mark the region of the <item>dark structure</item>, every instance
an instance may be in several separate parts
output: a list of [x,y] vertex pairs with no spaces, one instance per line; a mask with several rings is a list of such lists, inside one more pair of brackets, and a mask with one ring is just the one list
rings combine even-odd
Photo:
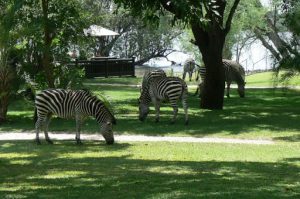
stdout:
[[128,76],[135,77],[135,67],[134,69],[135,64],[134,57],[132,58],[124,58],[102,57],[104,58],[100,57],[98,58],[94,58],[91,60],[76,60],[75,63],[76,67],[83,67],[85,68],[86,78],[102,77],[117,76]]

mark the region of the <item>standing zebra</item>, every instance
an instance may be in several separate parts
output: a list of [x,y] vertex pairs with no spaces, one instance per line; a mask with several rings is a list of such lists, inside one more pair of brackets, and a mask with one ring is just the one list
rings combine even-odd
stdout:
[[183,75],[182,79],[185,80],[186,74],[187,72],[189,75],[189,81],[191,81],[193,72],[194,72],[195,66],[195,60],[191,58],[189,58],[184,62],[183,67]]
[[144,88],[147,84],[148,86],[149,81],[153,78],[160,77],[167,77],[167,76],[164,70],[159,69],[155,69],[157,70],[148,71],[144,74],[142,82],[142,88]]
[[160,77],[154,78],[150,80],[148,85],[143,88],[141,95],[139,99],[139,117],[140,121],[144,121],[147,116],[149,112],[149,105],[152,100],[153,105],[154,104],[156,112],[156,122],[160,121],[159,120],[160,103],[165,100],[170,102],[170,103],[173,108],[173,116],[172,123],[174,123],[178,112],[177,100],[178,102],[179,98],[182,102],[185,114],[185,124],[188,125],[188,112],[187,97],[188,91],[186,83],[181,79],[177,77]]
[[62,118],[76,118],[76,130],[77,130],[75,139],[79,145],[81,143],[80,134],[81,126],[84,120],[88,116],[93,116],[96,120],[100,127],[100,131],[106,141],[107,144],[114,144],[114,138],[112,130],[112,124],[116,124],[116,119],[103,102],[86,90],[75,90],[53,89],[49,89],[43,91],[36,96],[35,101],[35,114],[36,142],[40,145],[39,134],[41,127],[44,127],[45,138],[48,143],[52,143],[48,135],[48,128],[50,121],[52,115],[54,114]]
[[[238,63],[234,61],[225,59],[223,59],[223,65],[225,72],[226,92],[226,96],[229,97],[230,97],[229,92],[231,83],[234,82],[236,82],[238,86],[238,91],[239,95],[241,98],[245,97],[245,71],[243,67]],[[198,67],[198,71],[197,80],[199,77],[199,73],[201,81],[198,86],[197,91],[196,89],[195,95],[197,94],[199,90],[203,86],[204,78],[205,80],[206,68],[204,67]]]

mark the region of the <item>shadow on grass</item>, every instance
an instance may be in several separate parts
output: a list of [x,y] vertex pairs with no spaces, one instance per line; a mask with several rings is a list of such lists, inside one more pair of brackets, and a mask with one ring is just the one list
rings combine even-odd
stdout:
[[[288,160],[274,163],[270,162],[213,161],[174,161],[146,160],[134,158],[128,153],[124,152],[128,145],[98,146],[93,142],[80,147],[69,144],[60,144],[55,147],[47,145],[43,146],[36,146],[26,142],[18,142],[8,143],[0,142],[1,155],[0,164],[0,194],[1,198],[129,198],[229,198],[296,198],[300,196],[300,186],[298,182],[300,175],[300,168],[295,165],[287,163],[295,160]],[[121,148],[122,152],[118,153]]]

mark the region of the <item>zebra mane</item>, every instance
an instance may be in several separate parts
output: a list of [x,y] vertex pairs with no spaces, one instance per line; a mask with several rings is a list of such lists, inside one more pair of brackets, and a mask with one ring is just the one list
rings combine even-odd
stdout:
[[104,94],[100,93],[101,94],[97,94],[97,96],[92,96],[94,97],[102,102],[103,102],[103,103],[107,109],[110,114],[112,118],[112,123],[115,124],[116,124],[116,117],[115,119],[114,114],[111,103],[109,102],[107,98]]
[[90,90],[85,88],[86,89],[82,89],[82,91],[83,91],[87,94],[93,99],[101,101],[104,105],[105,107],[108,111],[112,118],[112,123],[115,124],[116,124],[116,117],[115,119],[114,114],[111,103],[107,100],[107,98],[104,94],[100,94],[102,93],[96,95],[91,92]]

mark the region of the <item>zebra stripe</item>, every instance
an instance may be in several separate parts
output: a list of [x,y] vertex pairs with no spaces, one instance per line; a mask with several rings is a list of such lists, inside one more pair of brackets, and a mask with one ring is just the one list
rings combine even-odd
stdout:
[[[229,97],[230,97],[229,92],[231,83],[233,82],[237,83],[238,87],[238,92],[240,96],[240,97],[244,97],[245,93],[245,71],[243,67],[238,63],[234,61],[225,59],[222,60],[225,73],[226,91],[226,96]],[[199,66],[198,69],[197,79],[199,78],[199,74],[200,76],[201,81],[199,84],[197,89],[195,93],[195,95],[197,94],[205,79],[206,73],[206,68],[204,67]]]
[[183,75],[182,79],[185,80],[186,74],[187,72],[189,75],[189,81],[191,81],[193,72],[194,72],[195,68],[195,60],[191,58],[189,58],[184,62],[183,69]]
[[146,72],[143,77],[142,84],[142,88],[146,87],[148,85],[149,81],[151,81],[152,78],[163,77],[167,77],[167,76],[164,70],[158,69],[155,70]]
[[141,95],[139,99],[139,118],[142,122],[146,118],[149,112],[149,106],[151,101],[154,104],[156,112],[156,122],[160,121],[159,120],[160,103],[164,101],[169,101],[173,109],[173,116],[172,123],[174,123],[177,115],[178,109],[177,101],[180,99],[182,102],[185,114],[185,124],[188,125],[188,110],[187,97],[188,91],[186,83],[181,79],[177,77],[163,77],[159,78],[153,78],[149,83],[142,91]]
[[44,127],[44,131],[46,140],[50,143],[52,143],[48,135],[48,128],[50,120],[52,115],[56,115],[62,118],[76,118],[76,139],[77,143],[81,143],[80,139],[80,135],[81,125],[84,119],[88,116],[93,116],[101,127],[100,131],[105,139],[107,144],[113,144],[114,140],[112,129],[112,124],[116,123],[115,117],[113,115],[103,102],[86,90],[75,90],[53,89],[49,89],[41,92],[35,98],[35,116],[36,122],[35,126],[36,130],[36,139],[37,143],[40,143],[39,136],[40,127]]

